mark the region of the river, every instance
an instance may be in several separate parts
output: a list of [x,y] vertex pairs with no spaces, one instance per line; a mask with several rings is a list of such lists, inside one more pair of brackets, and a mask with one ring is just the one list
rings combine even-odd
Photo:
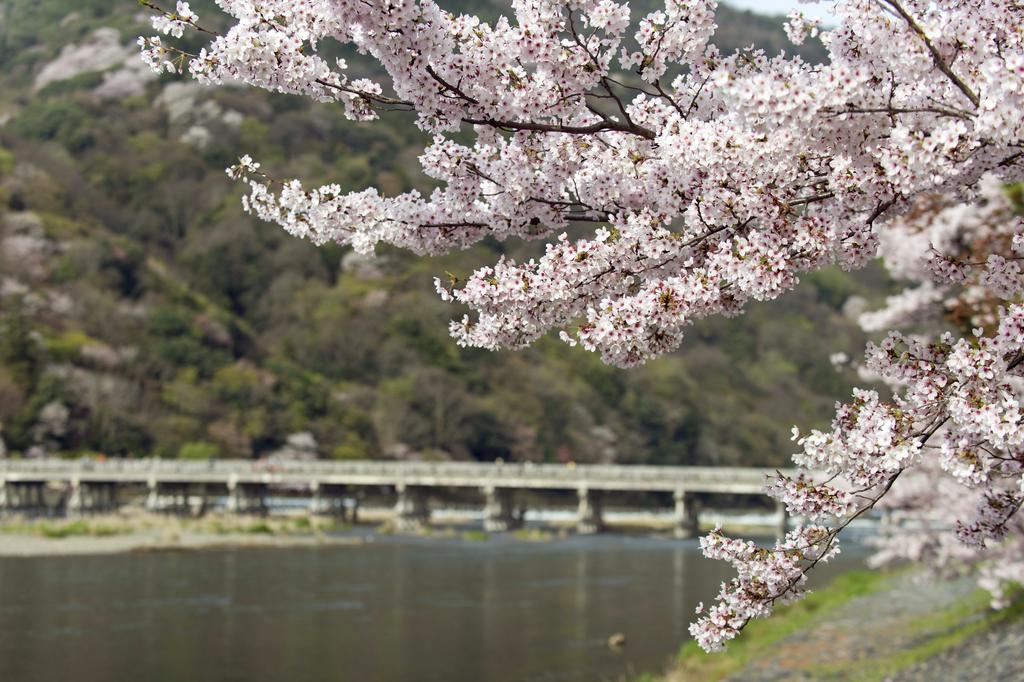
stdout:
[[[662,669],[687,637],[686,630],[698,601],[710,602],[729,567],[701,558],[696,542],[608,534],[534,543],[499,536],[483,541],[378,537],[365,545],[329,548],[221,550],[68,557],[0,559],[0,680],[12,682],[202,681],[501,682],[589,682]],[[864,552],[853,547],[820,573],[819,580],[862,563]],[[618,652],[607,647],[608,636],[618,631],[626,634],[627,644]]]

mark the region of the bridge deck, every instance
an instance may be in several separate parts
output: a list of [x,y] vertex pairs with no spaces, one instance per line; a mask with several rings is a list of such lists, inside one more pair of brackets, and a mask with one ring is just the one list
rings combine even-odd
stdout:
[[678,491],[706,493],[762,494],[766,476],[775,473],[774,469],[733,467],[594,465],[570,465],[519,463],[338,462],[323,461],[274,463],[244,460],[183,461],[177,460],[49,460],[0,460],[0,478],[12,482],[77,480],[82,482],[147,483],[264,484],[286,486],[321,485],[386,486],[398,485],[457,488],[479,488],[488,487],[544,490]]

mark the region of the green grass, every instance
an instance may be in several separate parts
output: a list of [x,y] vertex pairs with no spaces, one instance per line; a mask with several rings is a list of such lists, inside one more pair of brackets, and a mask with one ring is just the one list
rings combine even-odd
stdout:
[[490,540],[490,535],[486,532],[479,530],[467,530],[462,533],[462,539],[469,542],[482,541]]
[[678,657],[678,668],[690,679],[712,682],[736,673],[753,660],[770,652],[775,644],[807,625],[811,620],[838,607],[855,598],[875,591],[894,574],[885,572],[863,570],[849,572],[838,577],[827,587],[813,592],[806,599],[778,608],[772,618],[756,620],[749,623],[740,637],[732,641],[725,652],[713,654],[705,654],[693,640],[682,647]]
[[33,530],[43,537],[51,539],[59,539],[76,536],[106,537],[126,533],[126,529],[111,525],[91,524],[84,520],[77,520],[72,522],[62,523],[43,523],[33,527]]
[[524,528],[514,531],[514,537],[519,540],[537,542],[544,542],[552,540],[554,536],[551,532],[543,530],[530,528]]
[[335,533],[344,532],[352,530],[353,525],[341,520],[318,520],[315,531],[323,533]]
[[44,537],[54,539],[60,539],[72,536],[85,535],[90,535],[90,527],[83,521],[77,521],[65,524],[41,524],[39,528],[39,533]]
[[262,534],[273,535],[275,531],[265,522],[260,521],[249,525],[242,529],[242,532],[250,534]]

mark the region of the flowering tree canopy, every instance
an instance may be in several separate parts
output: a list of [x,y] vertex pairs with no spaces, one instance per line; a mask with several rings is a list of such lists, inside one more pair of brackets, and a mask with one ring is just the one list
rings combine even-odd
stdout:
[[[839,408],[831,430],[800,436],[796,462],[810,473],[769,482],[769,491],[806,520],[772,549],[713,533],[702,541],[706,555],[733,562],[738,573],[690,630],[704,648],[715,650],[779,601],[800,595],[807,570],[837,552],[836,534],[875,505],[909,468],[936,472],[954,485],[931,489],[961,499],[968,488],[977,505],[954,519],[959,537],[976,548],[1012,546],[1003,538],[1024,498],[1024,426],[1021,411],[1024,328],[1023,228],[1004,186],[1021,179],[1024,159],[1024,6],[1011,0],[838,0],[838,26],[820,33],[831,59],[822,66],[751,50],[724,55],[710,43],[715,30],[713,0],[669,0],[635,21],[627,4],[608,0],[512,0],[509,14],[492,23],[447,11],[433,0],[216,0],[235,21],[225,34],[208,31],[184,1],[153,18],[161,37],[139,38],[144,56],[158,71],[187,72],[205,84],[231,81],[341,104],[348,119],[370,122],[381,109],[406,110],[433,139],[420,156],[423,172],[439,184],[428,196],[414,191],[394,196],[276,180],[246,155],[228,173],[248,184],[247,210],[315,243],[336,242],[367,253],[383,242],[429,255],[469,246],[486,237],[548,240],[544,256],[521,263],[508,259],[480,268],[466,280],[436,281],[440,296],[466,305],[472,313],[450,325],[458,344],[492,349],[524,347],[550,331],[625,368],[677,348],[689,323],[711,315],[737,315],[749,300],[770,300],[795,286],[801,274],[832,265],[856,269],[880,254],[909,288],[863,322],[873,330],[919,324],[912,336],[894,332],[868,350],[864,369],[894,387],[891,400],[864,389]],[[380,80],[351,76],[345,60],[327,60],[319,50],[329,42],[349,45],[380,64]],[[209,43],[195,55],[163,41],[189,29],[209,34]],[[786,28],[795,43],[821,29],[796,12]],[[937,315],[948,332],[929,335],[924,321]],[[594,224],[585,237],[569,238],[567,227]],[[1019,552],[1003,549],[1001,566],[1023,559]],[[990,573],[997,582],[1017,575],[1010,568]]]

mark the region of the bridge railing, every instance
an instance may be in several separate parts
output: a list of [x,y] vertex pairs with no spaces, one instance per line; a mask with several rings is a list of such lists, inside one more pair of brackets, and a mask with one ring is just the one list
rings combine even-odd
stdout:
[[212,477],[279,475],[289,477],[346,477],[392,479],[399,481],[410,479],[436,479],[439,484],[446,479],[478,480],[494,485],[503,481],[528,480],[564,481],[567,486],[582,486],[588,483],[643,482],[694,484],[728,481],[736,484],[761,485],[774,470],[764,468],[580,464],[445,462],[393,462],[371,461],[344,462],[326,461],[207,460],[201,461],[154,459],[76,459],[0,459],[0,475],[8,474],[57,476],[77,474],[135,476],[152,475]]

